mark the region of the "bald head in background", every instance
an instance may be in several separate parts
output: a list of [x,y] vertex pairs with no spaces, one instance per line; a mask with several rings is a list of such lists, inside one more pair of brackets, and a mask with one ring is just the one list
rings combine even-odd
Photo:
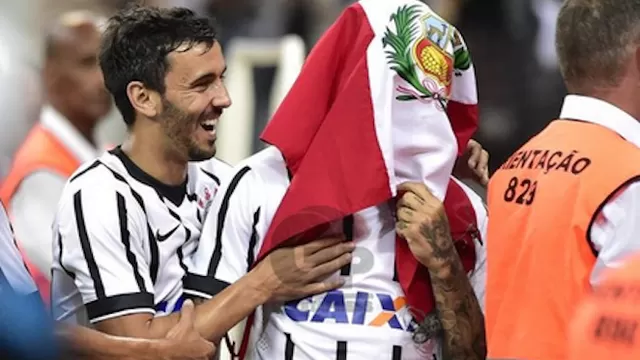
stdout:
[[90,142],[95,144],[93,137],[93,133],[97,123],[111,110],[111,98],[104,85],[103,78],[97,59],[100,43],[102,18],[92,13],[84,11],[76,11],[63,14],[50,29],[47,35],[44,67],[43,71],[46,101],[72,123]]

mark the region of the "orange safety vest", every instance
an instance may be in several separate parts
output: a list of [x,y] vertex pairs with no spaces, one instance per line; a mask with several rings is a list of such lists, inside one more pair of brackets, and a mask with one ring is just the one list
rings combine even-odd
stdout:
[[508,159],[492,177],[488,187],[488,209],[490,216],[487,238],[486,322],[489,358],[514,358],[532,360],[559,360],[567,358],[568,327],[577,304],[590,289],[589,280],[597,255],[589,239],[590,228],[603,205],[621,188],[633,181],[640,180],[640,149],[605,127],[587,122],[564,120],[555,120]]
[[[10,171],[0,186],[0,198],[7,207],[7,212],[11,217],[11,200],[23,180],[29,175],[39,170],[46,170],[55,172],[65,177],[69,178],[81,164],[73,154],[49,131],[38,123],[30,132],[16,154]],[[44,301],[48,305],[50,294],[50,284],[46,277],[34,266],[29,261],[21,250],[26,264],[34,279]],[[49,226],[49,224],[42,224],[39,226]]]

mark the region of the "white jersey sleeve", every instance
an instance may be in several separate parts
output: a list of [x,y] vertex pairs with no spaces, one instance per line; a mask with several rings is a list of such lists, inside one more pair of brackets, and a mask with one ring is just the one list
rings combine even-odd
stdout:
[[239,166],[227,182],[223,182],[205,220],[198,248],[189,265],[189,272],[184,281],[184,292],[190,295],[209,299],[246,274],[252,264],[255,257],[255,250],[258,246],[255,231],[255,226],[260,216],[259,199],[256,199],[255,187],[259,185],[249,166]]
[[143,249],[147,235],[146,219],[142,209],[126,186],[121,186],[120,181],[104,167],[100,167],[70,180],[61,198],[54,226],[54,233],[57,237],[54,242],[54,260],[67,275],[71,278],[82,298],[89,321],[93,323],[124,315],[136,313],[155,313],[153,289],[148,262]]
[[5,285],[18,294],[25,295],[32,294],[37,292],[37,287],[26,267],[16,244],[6,211],[0,202],[0,289],[4,290]]
[[474,192],[469,186],[458,180],[454,179],[463,189],[473,206],[476,216],[478,235],[475,239],[476,261],[474,269],[470,274],[469,280],[475,293],[483,313],[485,308],[486,284],[487,258],[486,245],[487,237],[488,215],[487,209],[481,197]]

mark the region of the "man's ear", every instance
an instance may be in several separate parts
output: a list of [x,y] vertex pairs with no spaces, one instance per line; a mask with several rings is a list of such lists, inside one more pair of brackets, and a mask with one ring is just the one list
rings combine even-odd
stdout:
[[148,118],[153,118],[157,116],[161,110],[161,99],[158,93],[145,87],[143,83],[139,81],[132,81],[127,86],[127,95],[132,106],[136,112],[141,114]]

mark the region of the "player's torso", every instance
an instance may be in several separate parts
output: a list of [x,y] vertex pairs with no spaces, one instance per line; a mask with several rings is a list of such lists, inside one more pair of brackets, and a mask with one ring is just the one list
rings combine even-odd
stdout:
[[[366,209],[353,215],[352,237],[357,245],[351,266],[332,276],[344,276],[348,282],[342,288],[326,293],[287,303],[281,306],[265,306],[257,312],[252,333],[252,359],[421,359],[433,359],[434,340],[416,346],[412,336],[413,327],[411,315],[405,305],[404,295],[399,283],[394,279],[395,259],[395,226],[391,202]],[[286,171],[271,172],[265,198],[261,210],[264,215],[255,227],[261,238],[253,252],[259,253],[262,240],[288,186]],[[340,221],[332,225],[331,233],[341,233],[345,224]],[[273,177],[278,173],[283,175]]]
[[[99,159],[113,174],[120,193],[125,197],[128,206],[138,206],[143,209],[144,219],[135,222],[147,228],[140,229],[143,252],[150,271],[153,287],[156,316],[162,316],[180,309],[183,301],[182,292],[182,280],[186,271],[186,259],[196,250],[201,232],[203,221],[219,185],[219,181],[212,173],[211,166],[204,165],[207,173],[202,171],[203,164],[189,164],[187,182],[181,186],[167,186],[154,179],[118,155],[106,154]],[[67,289],[65,293],[74,294],[58,305],[63,314],[73,312],[78,323],[87,324],[82,304],[82,300],[72,281],[60,285]]]

